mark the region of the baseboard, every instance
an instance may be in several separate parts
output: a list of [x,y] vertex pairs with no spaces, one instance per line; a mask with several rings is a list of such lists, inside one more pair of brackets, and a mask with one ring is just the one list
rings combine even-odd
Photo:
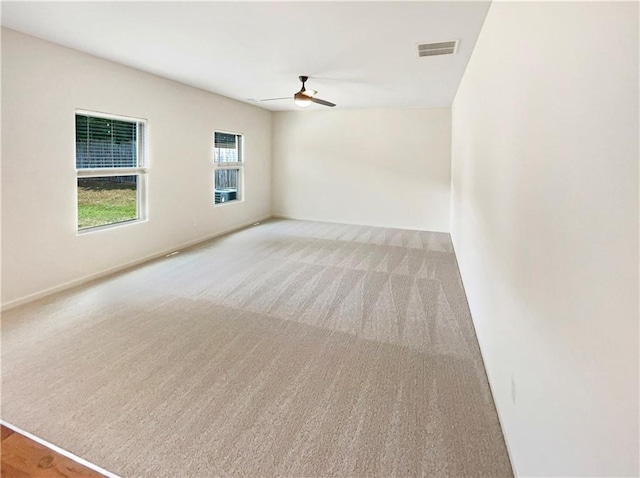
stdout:
[[504,422],[502,418],[500,410],[495,399],[494,389],[490,373],[486,366],[484,358],[483,346],[478,337],[476,325],[474,319],[473,320],[474,315],[471,309],[466,292],[466,288],[464,284],[464,277],[458,260],[458,256],[455,250],[454,240],[452,234],[451,241],[456,263],[461,279],[466,302],[472,319],[472,323],[480,351],[484,369],[487,377],[487,380],[494,405],[504,440],[513,474],[514,477],[518,477],[513,458],[513,454],[505,431]]
[[272,214],[271,218],[296,220],[305,221],[327,223],[350,225],[369,227],[376,227],[392,229],[413,230],[411,231],[433,232],[449,234],[449,231],[434,229],[424,229],[412,227],[400,226],[394,226],[378,224],[373,224],[332,220],[309,217],[304,217],[282,214]]
[[226,234],[243,229],[256,223],[270,219],[273,216],[266,216],[266,217],[238,225],[192,241],[187,242],[159,252],[95,273],[34,293],[22,297],[2,304],[0,308],[3,312],[22,305],[65,290],[73,288],[91,281],[105,277],[162,257],[169,253],[188,248]]

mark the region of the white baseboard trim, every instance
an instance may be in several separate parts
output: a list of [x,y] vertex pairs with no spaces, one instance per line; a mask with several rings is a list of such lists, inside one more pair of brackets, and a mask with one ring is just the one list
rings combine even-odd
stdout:
[[1,419],[0,423],[4,426],[34,441],[52,450],[53,451],[109,478],[120,478],[119,476],[100,467],[80,457],[49,442],[19,428]]
[[0,307],[0,311],[5,311],[62,291],[81,285],[88,282],[114,274],[164,256],[169,253],[185,249],[210,240],[228,233],[233,232],[269,219],[273,216],[266,216],[266,217],[238,225],[192,241],[190,241],[156,253],[95,273],[52,287],[43,290],[2,304]]
[[376,227],[392,229],[397,229],[417,231],[428,232],[433,232],[449,234],[449,231],[411,227],[392,226],[388,225],[362,223],[339,221],[335,220],[323,219],[308,217],[302,217],[293,215],[281,214],[273,214],[271,217],[275,219],[285,219],[305,221],[326,223],[350,225],[369,227]]
[[501,412],[495,399],[495,396],[492,377],[486,366],[486,363],[484,359],[485,355],[483,352],[483,345],[478,337],[475,320],[473,319],[474,315],[471,308],[466,292],[465,282],[455,249],[455,242],[452,235],[452,242],[453,250],[456,261],[456,266],[458,269],[463,286],[464,296],[472,319],[472,323],[481,354],[482,364],[486,374],[487,380],[498,419],[507,451],[513,475],[516,478],[519,476],[517,472],[513,458],[514,455],[510,446],[508,438],[505,431],[504,421],[502,417]]

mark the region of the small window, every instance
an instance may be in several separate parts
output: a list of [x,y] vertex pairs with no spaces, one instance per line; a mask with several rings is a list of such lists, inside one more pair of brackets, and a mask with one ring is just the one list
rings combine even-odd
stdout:
[[93,113],[77,112],[75,117],[76,125],[77,218],[77,231],[146,219],[146,208],[144,192],[147,171],[144,142],[146,125],[144,120],[129,119]]
[[230,202],[242,200],[243,158],[243,136],[239,134],[215,131],[214,136],[214,204],[224,204]]

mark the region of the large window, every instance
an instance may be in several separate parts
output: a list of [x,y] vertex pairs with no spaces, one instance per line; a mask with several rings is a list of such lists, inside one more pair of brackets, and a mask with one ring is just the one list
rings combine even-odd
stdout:
[[145,121],[79,111],[75,115],[76,127],[77,214],[77,227],[79,231],[145,219],[146,215],[145,187],[146,177]]
[[243,160],[243,137],[239,134],[215,131],[214,136],[214,204],[224,204],[229,202],[242,200]]

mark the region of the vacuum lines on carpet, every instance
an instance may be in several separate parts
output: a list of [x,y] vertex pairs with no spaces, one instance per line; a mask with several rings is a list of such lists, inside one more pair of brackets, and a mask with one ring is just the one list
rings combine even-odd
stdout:
[[511,476],[511,468],[448,234],[287,220],[272,220],[222,237],[110,277],[7,311],[2,318],[2,419],[121,476],[382,477],[435,476]]

